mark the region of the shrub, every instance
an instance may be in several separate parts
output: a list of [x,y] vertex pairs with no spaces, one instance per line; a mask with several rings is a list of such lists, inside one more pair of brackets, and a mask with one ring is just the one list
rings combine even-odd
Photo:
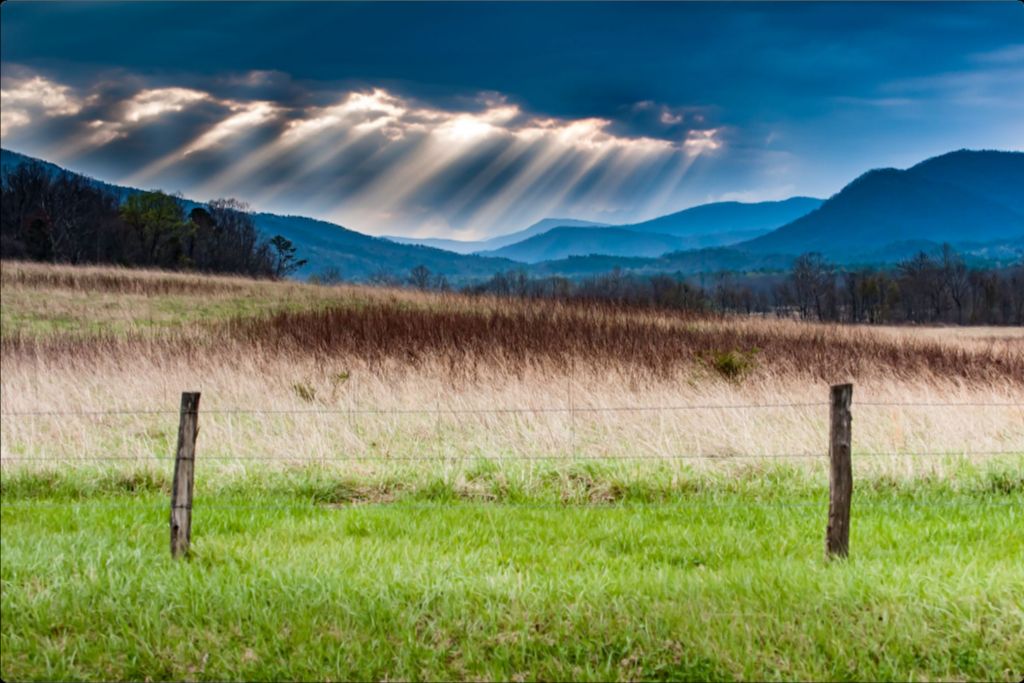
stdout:
[[739,381],[756,367],[756,356],[760,349],[755,348],[748,351],[733,350],[725,351],[712,351],[705,355],[703,361],[723,377],[730,381]]
[[292,385],[293,390],[300,399],[308,403],[312,403],[316,398],[316,389],[310,384],[298,382]]

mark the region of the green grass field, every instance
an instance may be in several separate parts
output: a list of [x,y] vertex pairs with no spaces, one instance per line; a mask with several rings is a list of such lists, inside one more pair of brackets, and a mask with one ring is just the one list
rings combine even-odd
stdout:
[[0,661],[4,680],[111,679],[261,680],[396,679],[654,679],[658,680],[755,679],[952,679],[1019,680],[1024,669],[1024,473],[1017,458],[985,466],[961,464],[956,478],[868,479],[855,490],[850,559],[826,563],[823,554],[826,489],[821,469],[785,466],[734,471],[730,476],[677,469],[630,474],[619,465],[537,466],[504,473],[476,465],[470,469],[484,484],[468,493],[453,473],[346,477],[325,469],[213,474],[197,478],[192,557],[184,562],[169,558],[167,473],[146,471],[9,472],[3,477]]

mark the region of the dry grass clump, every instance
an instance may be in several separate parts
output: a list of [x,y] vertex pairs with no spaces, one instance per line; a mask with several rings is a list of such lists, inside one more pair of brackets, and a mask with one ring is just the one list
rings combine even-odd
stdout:
[[434,357],[449,363],[454,375],[471,374],[480,363],[496,363],[516,372],[528,366],[545,365],[564,370],[571,361],[597,369],[614,365],[634,367],[656,377],[671,377],[706,354],[738,354],[761,375],[807,376],[827,381],[881,375],[903,378],[937,377],[982,383],[1007,382],[1024,385],[1024,347],[980,350],[923,341],[891,340],[855,329],[770,321],[742,324],[719,320],[702,320],[689,315],[621,311],[598,305],[565,305],[534,301],[530,307],[489,303],[474,311],[455,308],[412,309],[377,303],[355,308],[330,308],[312,311],[282,311],[264,318],[237,319],[226,324],[226,338],[276,353],[309,353],[320,356],[352,355],[372,361],[401,357],[415,363]]

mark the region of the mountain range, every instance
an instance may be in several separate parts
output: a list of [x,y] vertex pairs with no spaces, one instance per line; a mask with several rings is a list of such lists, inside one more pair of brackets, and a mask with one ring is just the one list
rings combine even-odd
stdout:
[[[994,262],[1020,260],[1024,245],[1024,152],[960,150],[929,159],[904,170],[890,168],[867,171],[825,201],[806,197],[759,203],[720,202],[702,205],[640,223],[614,226],[563,218],[549,218],[516,232],[475,242],[453,240],[374,237],[318,219],[257,212],[256,225],[267,236],[280,234],[292,241],[308,263],[295,276],[307,277],[334,266],[345,279],[360,281],[381,273],[401,276],[420,264],[456,283],[481,279],[499,271],[521,268],[533,274],[578,277],[620,268],[633,271],[687,273],[785,269],[796,255],[817,250],[839,264],[886,264],[948,242],[976,259]],[[32,158],[6,149],[0,151],[0,167],[5,171]],[[123,199],[142,190],[90,180]],[[53,173],[67,172],[50,162],[40,161]],[[199,202],[184,200],[188,207]]]
[[562,225],[497,250],[480,252],[484,255],[502,257],[528,263],[593,254],[624,256],[656,257],[674,251],[731,245],[764,234],[812,211],[822,204],[822,200],[805,197],[795,197],[786,200],[754,203],[724,202],[705,204],[640,223],[608,227],[575,227]]

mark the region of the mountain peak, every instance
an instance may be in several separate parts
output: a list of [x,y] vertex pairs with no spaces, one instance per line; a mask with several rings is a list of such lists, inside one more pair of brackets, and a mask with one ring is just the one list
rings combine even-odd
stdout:
[[859,176],[815,211],[763,236],[737,246],[751,251],[793,253],[818,251],[833,257],[850,258],[856,254],[877,253],[889,245],[899,242],[928,241],[938,243],[988,242],[1015,238],[1024,234],[1024,174],[1024,154],[1011,152],[959,150],[926,160],[906,170],[891,168],[874,169]]

